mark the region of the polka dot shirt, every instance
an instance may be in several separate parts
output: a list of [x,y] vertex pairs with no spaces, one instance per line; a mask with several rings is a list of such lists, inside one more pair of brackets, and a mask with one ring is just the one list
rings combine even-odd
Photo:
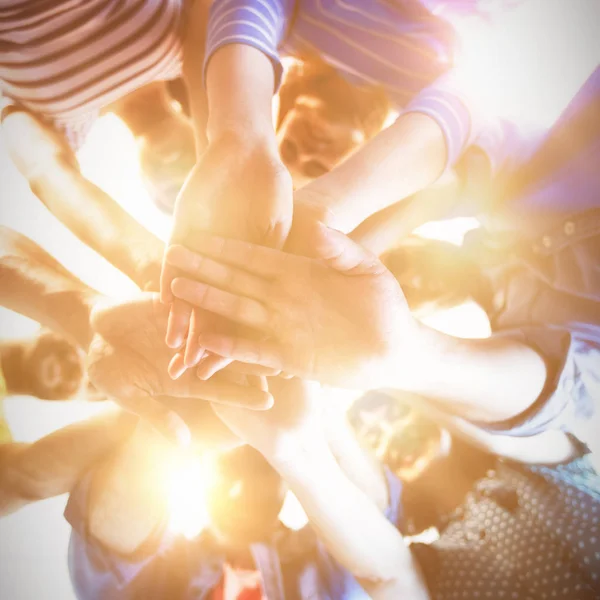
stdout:
[[440,539],[431,545],[413,544],[412,548],[423,569],[433,600],[509,600],[540,600],[545,599],[568,600],[600,600],[600,479],[586,456],[557,467],[532,467],[498,460],[494,469],[476,483],[462,505],[440,525]]

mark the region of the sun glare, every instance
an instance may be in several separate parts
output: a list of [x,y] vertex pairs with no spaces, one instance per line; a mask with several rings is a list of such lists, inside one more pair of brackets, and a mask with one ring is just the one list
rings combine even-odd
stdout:
[[[455,22],[462,44],[462,50],[456,62],[457,69],[463,81],[472,91],[486,114],[512,119],[526,128],[547,128],[554,122],[574,95],[600,62],[600,37],[597,32],[597,25],[600,21],[600,3],[596,0],[524,0],[511,10],[491,12],[489,21],[459,18]],[[499,8],[504,2],[489,1],[488,6]]]
[[171,467],[168,480],[166,481],[170,513],[169,530],[174,533],[183,535],[189,539],[196,537],[209,525],[209,517],[207,509],[207,494],[211,479],[214,475],[214,464],[208,456],[198,457],[190,457],[177,455]]
[[[166,239],[170,228],[170,218],[162,213],[152,202],[143,184],[135,139],[122,121],[110,113],[97,121],[78,157],[84,174],[108,193],[142,224],[162,239]],[[208,456],[192,457],[178,455],[174,460],[168,479],[165,483],[169,500],[169,530],[190,539],[200,534],[210,524],[207,509],[207,494],[210,478],[214,476],[214,464]],[[431,319],[431,325],[448,332],[469,337],[481,337],[487,335],[489,327],[484,317],[475,306],[466,305],[456,309],[435,315]],[[452,221],[433,223],[420,229],[418,234],[460,244],[465,232],[477,226],[477,222],[472,219],[459,219]],[[301,529],[307,522],[307,517],[296,497],[289,491],[279,518],[290,529]],[[340,390],[329,390],[328,395],[338,396],[349,404],[357,397],[356,393],[349,395]],[[121,285],[110,287],[116,294],[133,290],[130,284],[124,277]]]

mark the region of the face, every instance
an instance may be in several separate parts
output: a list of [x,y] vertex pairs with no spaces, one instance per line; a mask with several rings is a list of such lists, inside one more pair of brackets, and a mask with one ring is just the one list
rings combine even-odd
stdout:
[[[191,123],[184,113],[185,88],[180,80],[172,83],[170,88],[163,82],[157,82],[143,87],[131,93],[111,108],[126,123],[138,142],[140,163],[145,185],[155,203],[166,212],[171,212],[177,195],[195,162],[195,142]],[[171,89],[176,93],[176,97],[172,96]]]
[[349,410],[349,418],[358,438],[372,449],[380,460],[384,463],[404,481],[414,480],[437,455],[440,448],[441,432],[435,424],[424,418],[407,405],[388,395],[376,392],[370,392],[358,400]]
[[84,375],[83,357],[78,348],[70,342],[59,336],[52,333],[42,333],[26,357],[25,377],[29,379],[34,395],[40,399],[53,400],[67,400],[74,396],[82,386]]
[[270,538],[277,527],[279,513],[283,505],[286,489],[283,481],[262,456],[247,445],[226,453],[223,461],[218,461],[216,473],[209,495],[208,506],[211,519],[213,532],[221,544],[233,551],[246,549],[250,543]]
[[328,172],[359,148],[365,140],[365,133],[348,119],[338,116],[330,103],[314,95],[305,94],[297,97],[293,106],[286,114],[277,132],[278,144],[282,159],[292,176],[296,188]]

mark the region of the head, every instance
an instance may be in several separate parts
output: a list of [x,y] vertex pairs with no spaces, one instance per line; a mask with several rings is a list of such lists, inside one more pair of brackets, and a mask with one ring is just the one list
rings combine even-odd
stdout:
[[249,446],[241,446],[219,455],[213,481],[208,496],[208,510],[213,531],[221,543],[233,551],[247,549],[249,544],[267,541],[271,539],[278,527],[278,520],[285,498],[286,488],[282,479],[261,454]]
[[417,236],[409,236],[396,248],[381,257],[384,264],[394,275],[400,284],[411,310],[422,314],[450,308],[460,305],[469,300],[473,300],[478,303],[485,309],[489,302],[489,290],[480,268],[462,247],[446,242],[428,239]]
[[349,412],[349,418],[359,440],[372,449],[378,458],[404,481],[411,481],[418,477],[438,455],[441,449],[442,431],[434,422],[424,417],[408,404],[395,397],[379,392],[369,392],[354,403]]
[[81,390],[84,379],[84,366],[83,355],[79,348],[70,341],[52,332],[43,331],[35,339],[23,343],[11,344],[8,351],[3,354],[2,366],[9,393],[30,395],[43,400],[67,400],[73,397]]
[[183,82],[179,80],[170,83],[160,82],[148,85],[130,94],[113,109],[126,123],[138,141],[140,162],[145,184],[152,198],[161,209],[171,213],[176,198],[186,178],[196,161],[196,154],[193,128],[186,113],[187,107],[186,91]]
[[277,122],[277,135],[281,157],[291,174],[297,187],[331,170],[382,129],[390,111],[390,104],[382,89],[371,87],[359,87],[351,84],[339,75],[335,69],[316,58],[310,57],[306,61],[294,63],[287,69],[279,94],[279,112]]

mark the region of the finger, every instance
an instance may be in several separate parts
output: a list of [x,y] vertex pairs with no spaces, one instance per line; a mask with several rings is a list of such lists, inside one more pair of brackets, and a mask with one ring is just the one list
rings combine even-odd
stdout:
[[222,357],[208,352],[203,358],[198,365],[196,372],[197,377],[202,380],[206,380],[208,379],[217,372],[223,369],[233,362],[233,359]]
[[260,341],[241,338],[234,335],[228,335],[206,332],[199,335],[199,343],[203,345],[206,349],[225,357],[231,358],[237,361],[250,364],[255,364],[276,370],[284,370],[283,358],[280,346],[275,342],[267,340]]
[[198,334],[201,332],[199,315],[197,310],[193,310],[191,316],[191,320],[185,348],[184,361],[186,367],[189,368],[196,366],[205,354],[204,350],[198,343]]
[[137,396],[117,400],[118,404],[126,410],[135,414],[149,423],[156,430],[168,439],[182,446],[188,446],[191,442],[191,432],[181,417],[175,412],[168,408],[158,400],[149,396]]
[[269,391],[268,381],[266,376],[247,375],[249,385],[253,386],[265,392]]
[[318,254],[327,265],[336,270],[349,275],[356,275],[373,274],[385,269],[382,263],[370,252],[354,242],[350,238],[338,231],[331,229],[327,229],[319,239],[319,243]]
[[227,318],[239,324],[260,328],[266,328],[270,320],[270,314],[267,308],[259,301],[227,292],[206,284],[178,277],[172,283],[172,290],[177,299]]
[[221,263],[197,253],[193,252],[182,246],[172,246],[167,251],[166,258],[172,265],[177,266],[179,271],[183,271],[192,278],[230,292],[260,300],[268,300],[268,290],[264,280],[241,269]]
[[169,304],[173,301],[173,297],[171,291],[171,283],[176,274],[175,269],[164,260],[163,263],[160,276],[160,300],[165,304]]
[[213,402],[249,408],[256,410],[265,410],[271,407],[273,403],[273,398],[269,393],[246,384],[238,384],[226,379],[218,374],[207,381],[202,381],[198,379],[193,371],[188,371],[178,380],[167,383],[166,395],[182,398],[195,398]]
[[263,366],[234,361],[227,367],[226,372],[236,372],[250,375],[270,377],[281,375],[281,370]]
[[174,299],[170,310],[167,328],[166,341],[167,346],[173,349],[177,349],[181,347],[185,340],[189,327],[192,311],[192,307],[188,304],[177,299]]
[[[237,267],[247,272],[260,277],[273,278],[278,276],[288,270],[294,262],[305,260],[300,257],[290,255],[284,252],[263,246],[241,241],[203,233],[194,238],[194,250],[204,256],[233,267]],[[171,260],[173,251],[167,249],[167,260]]]
[[174,380],[178,379],[186,372],[187,368],[184,360],[184,356],[181,352],[177,352],[173,357],[169,363],[167,371],[169,376]]

